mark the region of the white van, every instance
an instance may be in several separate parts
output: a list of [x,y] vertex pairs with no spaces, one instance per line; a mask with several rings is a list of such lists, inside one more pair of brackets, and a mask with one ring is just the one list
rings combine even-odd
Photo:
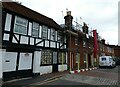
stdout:
[[113,58],[110,56],[102,56],[100,57],[99,58],[99,67],[107,66],[111,67],[115,67],[116,65],[114,60],[113,62]]

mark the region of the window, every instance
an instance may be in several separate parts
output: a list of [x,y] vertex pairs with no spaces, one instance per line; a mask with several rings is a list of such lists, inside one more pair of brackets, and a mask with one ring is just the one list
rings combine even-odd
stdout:
[[61,43],[64,41],[62,37],[62,32],[59,31],[58,34],[57,39],[58,37],[58,42],[62,42]]
[[75,45],[78,45],[78,40],[79,39],[75,38]]
[[44,64],[51,64],[52,62],[52,52],[49,50],[42,50],[41,55],[41,63]]
[[14,31],[15,33],[22,34],[26,35],[27,33],[27,28],[28,20],[25,19],[17,16],[15,18]]
[[83,41],[83,47],[86,47],[86,43],[87,42]]
[[47,32],[48,28],[47,27],[43,25],[42,28],[42,37],[43,39],[47,39]]
[[64,52],[59,52],[58,59],[58,63],[62,63],[63,60],[63,63],[66,63],[66,56]]
[[76,53],[76,62],[77,64],[80,59],[77,58],[80,58],[80,54],[78,53]]
[[54,29],[51,29],[51,40],[55,41],[56,37],[55,39],[56,36],[55,31]]
[[32,35],[34,37],[38,37],[39,31],[39,24],[34,22],[33,22]]
[[105,61],[106,61],[106,58],[103,58],[100,60]]

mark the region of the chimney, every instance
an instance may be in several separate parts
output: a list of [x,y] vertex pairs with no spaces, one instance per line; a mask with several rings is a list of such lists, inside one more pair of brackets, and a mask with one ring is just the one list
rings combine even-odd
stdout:
[[84,33],[88,34],[88,28],[89,28],[85,22],[83,22],[83,26],[82,29]]
[[67,15],[64,17],[65,21],[66,28],[70,30],[72,29],[72,24],[73,16],[71,16],[71,11],[67,11]]
[[103,39],[101,40],[104,45],[105,43],[105,39]]

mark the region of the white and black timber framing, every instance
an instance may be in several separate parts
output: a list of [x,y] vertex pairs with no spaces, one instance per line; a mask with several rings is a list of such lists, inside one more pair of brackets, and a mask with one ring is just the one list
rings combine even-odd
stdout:
[[[63,31],[61,27],[52,19],[47,17],[28,8],[22,5],[15,2],[3,2],[2,5],[2,49],[6,50],[5,51],[5,55],[3,61],[2,61],[4,66],[3,69],[3,81],[24,77],[30,77],[36,75],[40,75],[46,73],[50,73],[60,71],[61,65],[63,63],[59,63],[58,56],[59,58],[58,54],[61,52],[65,53],[66,59],[67,58],[66,43],[66,36],[61,32]],[[24,19],[22,20],[26,21],[26,32],[24,35],[24,30],[19,33],[19,31],[15,32],[15,27],[17,25],[17,28],[20,28],[17,24],[15,24],[17,21],[17,17],[20,20]],[[51,57],[52,57],[51,61],[48,62],[51,62],[47,64],[43,62],[42,64],[42,59],[41,59],[43,54],[40,52],[44,52],[42,51],[47,51],[51,53]],[[33,30],[33,23],[35,23],[39,25],[38,32],[37,30],[38,34],[37,36],[32,36]],[[47,34],[46,32],[47,37],[45,38],[42,37],[43,31],[43,26],[46,26]],[[60,32],[62,37],[62,41],[59,41],[58,38],[58,32]],[[53,28],[55,35],[55,36],[53,40],[51,39],[52,35],[51,33]],[[67,64],[67,60],[65,59],[64,66],[66,71]],[[21,29],[24,29],[22,25]]]

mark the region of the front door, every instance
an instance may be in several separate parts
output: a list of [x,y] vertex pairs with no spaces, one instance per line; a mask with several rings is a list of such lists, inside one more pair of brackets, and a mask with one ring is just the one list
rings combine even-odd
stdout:
[[53,52],[53,72],[58,72],[58,68],[57,57],[57,52]]
[[91,67],[91,56],[92,55],[88,54],[88,66]]

